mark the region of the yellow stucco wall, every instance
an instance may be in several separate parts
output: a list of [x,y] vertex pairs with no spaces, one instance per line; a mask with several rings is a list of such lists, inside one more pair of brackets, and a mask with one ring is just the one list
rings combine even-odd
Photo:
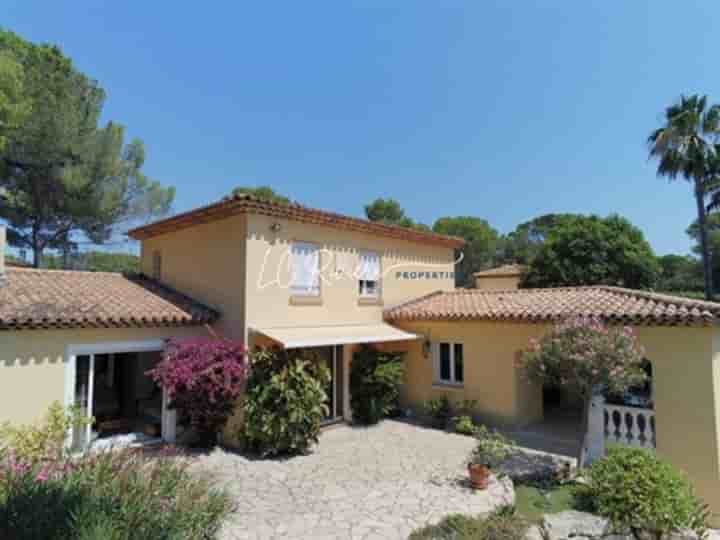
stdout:
[[[437,290],[450,290],[454,288],[453,249],[321,226],[252,214],[247,216],[248,241],[247,246],[247,320],[249,326],[302,326],[374,323],[382,322],[382,309]],[[288,286],[290,278],[289,250],[293,241],[311,242],[321,247],[320,262],[323,277],[319,302],[298,304],[294,302]],[[373,250],[381,255],[382,289],[381,302],[366,304],[359,300],[357,280],[350,275],[358,265],[358,253],[363,250]],[[430,279],[411,274],[432,271],[446,273]],[[279,225],[279,231],[270,229],[273,224]]]
[[143,240],[141,252],[141,267],[143,274],[152,275],[153,267],[153,252],[159,251],[162,258],[162,282],[194,299],[220,311],[221,317],[215,329],[225,337],[245,341],[245,305],[244,300],[245,280],[245,216],[239,215]]
[[[714,522],[720,524],[720,401],[720,329],[703,327],[640,327],[635,330],[653,366],[654,399],[656,416],[657,454],[687,474],[697,491],[716,515]],[[527,345],[531,337],[540,337],[548,326],[524,324],[456,321],[452,322],[407,322],[397,324],[402,328],[429,337],[433,341],[456,341],[464,343],[465,366],[464,371],[465,384],[462,389],[433,386],[432,358],[423,356],[421,340],[408,346],[406,383],[403,392],[403,402],[407,405],[418,405],[424,400],[446,394],[452,401],[478,399],[480,417],[487,422],[526,424],[542,418],[542,395],[538,388],[530,386],[517,372],[514,365],[518,352]]]
[[717,369],[720,358],[720,337],[716,328],[639,328],[638,335],[641,343],[645,346],[648,359],[652,362],[656,423],[657,454],[688,474],[698,494],[711,506],[717,524],[720,514],[720,469],[718,449],[718,391],[720,387],[720,374]]
[[17,424],[33,422],[41,417],[53,401],[64,402],[66,351],[67,345],[83,345],[104,342],[137,341],[207,334],[206,330],[201,327],[183,328],[75,330],[58,330],[8,331],[0,332],[0,423],[8,421]]
[[519,288],[520,278],[519,276],[475,276],[475,288],[483,290],[513,290]]
[[517,354],[528,342],[531,337],[539,335],[542,331],[541,326],[506,323],[470,322],[407,322],[396,324],[401,328],[428,337],[433,342],[463,342],[464,354],[464,384],[462,388],[433,385],[433,368],[431,355],[423,356],[423,339],[409,344],[406,359],[406,383],[403,390],[403,403],[409,406],[418,406],[425,400],[446,394],[453,402],[471,398],[478,401],[478,416],[482,421],[501,424],[526,424],[542,418],[542,390],[531,385],[519,375],[515,367]]

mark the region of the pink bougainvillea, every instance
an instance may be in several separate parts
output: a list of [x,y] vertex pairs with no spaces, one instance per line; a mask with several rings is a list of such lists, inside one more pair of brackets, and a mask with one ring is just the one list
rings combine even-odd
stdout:
[[243,344],[225,339],[194,338],[181,340],[170,340],[167,344],[162,361],[152,370],[147,373],[165,390],[172,405],[186,413],[195,429],[203,436],[213,437],[224,424],[233,412],[236,401],[243,389],[248,373],[248,364],[246,358],[246,349]]

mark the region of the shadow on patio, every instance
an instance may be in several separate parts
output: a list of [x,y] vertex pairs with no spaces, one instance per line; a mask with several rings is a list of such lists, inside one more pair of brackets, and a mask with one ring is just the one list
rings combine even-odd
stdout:
[[528,425],[522,428],[501,430],[505,434],[514,440],[517,445],[526,449],[533,451],[552,454],[575,461],[579,451],[580,445],[581,418],[577,411],[564,409],[550,409],[545,412],[545,418],[540,422]]

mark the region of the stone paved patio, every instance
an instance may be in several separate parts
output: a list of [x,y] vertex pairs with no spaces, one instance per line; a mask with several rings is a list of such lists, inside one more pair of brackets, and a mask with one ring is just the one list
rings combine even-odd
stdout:
[[481,514],[489,512],[496,506],[511,503],[514,496],[509,480],[493,482],[488,491],[480,492],[469,489],[465,483],[465,460],[473,445],[473,438],[420,427],[397,421],[384,421],[380,425],[368,428],[355,428],[343,425],[323,432],[319,445],[312,454],[284,460],[255,460],[220,449],[202,458],[198,465],[215,476],[218,482],[236,496],[237,510],[223,530],[222,540],[251,539],[363,539],[406,539],[412,529],[434,522],[451,513]]

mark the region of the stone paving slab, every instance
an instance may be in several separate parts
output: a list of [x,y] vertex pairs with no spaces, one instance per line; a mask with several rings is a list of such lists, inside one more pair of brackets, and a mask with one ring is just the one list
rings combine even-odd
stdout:
[[298,540],[349,539],[354,540],[405,539],[412,530],[440,520],[450,513],[484,514],[499,506],[513,503],[514,493],[510,479],[494,480],[487,491],[476,491],[467,487],[465,461],[474,445],[473,438],[395,421],[387,420],[376,426],[365,428],[342,426],[327,430],[321,436],[320,443],[311,454],[282,460],[255,460],[229,451],[218,449],[201,458],[197,466],[211,475],[236,498],[237,510],[222,530],[222,540],[264,540],[287,539]]

